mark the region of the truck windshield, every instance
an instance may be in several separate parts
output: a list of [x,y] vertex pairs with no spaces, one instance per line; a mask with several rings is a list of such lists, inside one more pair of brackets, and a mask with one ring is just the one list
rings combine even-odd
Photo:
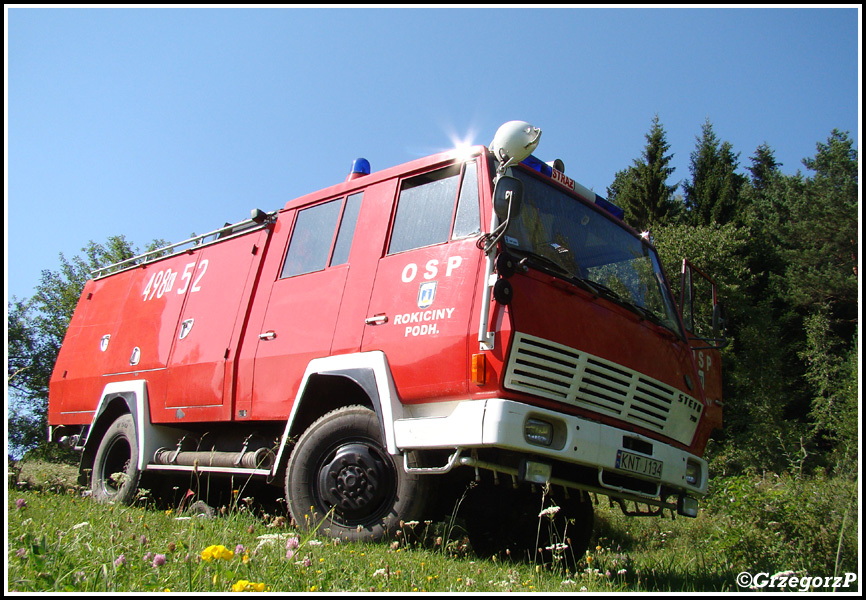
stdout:
[[506,249],[520,258],[525,258],[528,265],[573,282],[626,307],[683,337],[670,292],[665,284],[659,260],[653,248],[620,225],[553,186],[515,168],[515,176],[524,183],[524,196],[519,214],[514,216],[503,239]]

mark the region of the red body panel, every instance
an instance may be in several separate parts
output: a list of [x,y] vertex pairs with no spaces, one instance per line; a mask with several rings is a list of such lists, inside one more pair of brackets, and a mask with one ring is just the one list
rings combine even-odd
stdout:
[[679,389],[688,394],[695,394],[684,384],[684,375],[688,375],[696,380],[690,347],[667,330],[604,298],[596,297],[578,287],[541,273],[531,271],[525,275],[517,274],[511,281],[515,291],[512,305],[515,329],[572,347],[615,362]]
[[[380,259],[369,307],[370,316],[383,315],[389,317],[386,323],[368,326],[364,335],[362,351],[380,350],[386,353],[403,402],[408,404],[465,397],[468,392],[468,376],[467,337],[472,330],[471,316],[474,303],[474,292],[481,254],[475,245],[475,238],[412,250]],[[426,299],[422,296],[425,289],[430,290]]]
[[[258,264],[264,254],[268,232],[263,230],[136,267],[87,284],[58,357],[50,389],[49,424],[88,423],[105,384],[122,380],[147,378],[152,422],[225,420],[229,418],[232,400],[231,365],[244,323],[248,301],[256,279]],[[181,340],[181,322],[194,319]],[[99,344],[104,336],[110,336],[106,345]]]

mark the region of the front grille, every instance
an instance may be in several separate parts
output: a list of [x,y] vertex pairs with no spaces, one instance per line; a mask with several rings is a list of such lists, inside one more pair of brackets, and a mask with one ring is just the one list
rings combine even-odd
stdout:
[[[686,444],[691,442],[698,420],[680,399],[684,395],[677,389],[612,362],[555,342],[517,332],[514,340],[504,382],[506,388],[566,403],[620,419],[628,423],[654,431]],[[701,404],[690,398],[692,407]]]

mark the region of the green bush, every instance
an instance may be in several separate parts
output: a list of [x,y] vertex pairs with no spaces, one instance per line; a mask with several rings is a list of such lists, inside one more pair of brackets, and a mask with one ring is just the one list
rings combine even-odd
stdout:
[[717,551],[722,551],[730,562],[752,572],[791,570],[817,576],[856,571],[858,530],[856,480],[822,475],[803,477],[770,474],[762,476],[746,475],[715,479],[706,509],[715,515],[718,525],[712,535]]

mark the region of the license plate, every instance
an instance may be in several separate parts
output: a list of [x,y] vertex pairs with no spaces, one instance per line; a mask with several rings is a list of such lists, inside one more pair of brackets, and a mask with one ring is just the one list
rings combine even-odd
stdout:
[[622,450],[618,450],[616,460],[616,468],[640,475],[660,479],[662,474],[663,462],[658,460],[635,454]]

